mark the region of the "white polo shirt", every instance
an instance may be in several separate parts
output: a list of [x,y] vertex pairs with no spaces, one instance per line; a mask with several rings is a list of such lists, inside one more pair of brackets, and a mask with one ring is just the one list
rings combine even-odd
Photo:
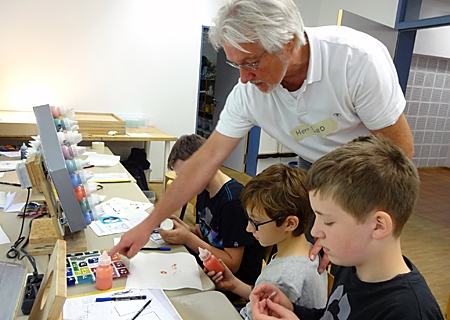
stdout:
[[239,81],[229,95],[216,128],[219,133],[234,138],[241,138],[255,125],[259,126],[272,137],[307,161],[313,162],[327,153],[361,135],[369,135],[371,130],[377,130],[395,124],[405,108],[405,101],[391,57],[383,44],[369,35],[346,27],[334,26],[305,28],[310,46],[310,61],[306,80],[298,91],[297,99],[279,84],[270,94],[263,93],[254,85],[250,83],[244,84]]

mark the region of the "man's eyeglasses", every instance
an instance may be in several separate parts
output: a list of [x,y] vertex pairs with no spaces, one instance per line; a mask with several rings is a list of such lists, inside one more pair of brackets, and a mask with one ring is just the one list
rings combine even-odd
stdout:
[[237,69],[241,68],[241,67],[245,69],[255,71],[259,69],[259,65],[263,58],[267,52],[268,51],[264,51],[264,52],[258,61],[254,63],[244,64],[238,64],[234,62],[227,60],[226,63],[231,66]]
[[255,229],[257,231],[258,231],[258,227],[265,224],[275,221],[277,219],[272,219],[267,221],[261,222],[258,223],[251,219],[248,215],[246,211],[244,210],[245,215],[247,219]]

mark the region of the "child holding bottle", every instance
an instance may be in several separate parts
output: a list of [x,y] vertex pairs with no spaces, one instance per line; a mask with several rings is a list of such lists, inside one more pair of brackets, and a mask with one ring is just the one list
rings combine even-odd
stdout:
[[[160,230],[159,232],[163,239],[168,243],[185,245],[188,250],[198,258],[199,248],[206,249],[213,255],[226,262],[236,277],[245,283],[254,284],[261,271],[263,253],[263,249],[246,229],[247,222],[243,208],[239,198],[243,185],[218,170],[197,198],[196,209],[196,224],[193,228],[175,216],[171,216],[174,226],[172,230]],[[173,146],[168,158],[168,167],[178,174],[182,169],[186,160],[190,158],[206,141],[203,137],[194,134],[181,136]],[[239,298],[230,292],[226,292],[227,297],[233,302]],[[203,266],[202,260],[197,259],[199,264]]]
[[[258,278],[255,285],[264,282],[273,284],[279,288],[293,303],[310,308],[324,308],[327,298],[327,273],[320,274],[317,272],[319,257],[312,262],[309,257],[311,246],[307,241],[304,234],[313,215],[305,185],[306,173],[301,169],[291,167],[281,164],[277,164],[268,168],[249,181],[241,193],[241,201],[246,211],[248,221],[247,229],[263,247],[277,246],[277,252]],[[235,277],[227,266],[223,272],[216,273],[212,271],[207,273],[215,283],[217,288],[223,291],[230,291],[248,300],[253,287]],[[241,315],[246,319],[252,319],[251,307],[247,304],[241,311]]]

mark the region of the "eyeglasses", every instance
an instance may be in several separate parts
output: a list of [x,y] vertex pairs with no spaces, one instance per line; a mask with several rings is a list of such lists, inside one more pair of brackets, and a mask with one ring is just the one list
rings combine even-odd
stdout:
[[245,215],[247,219],[255,229],[257,231],[258,231],[258,227],[262,225],[267,224],[276,220],[277,219],[272,219],[267,221],[258,223],[251,219],[248,215],[246,211],[244,210]]
[[241,67],[248,70],[252,70],[255,71],[259,69],[259,65],[263,58],[267,52],[268,51],[264,51],[264,52],[258,61],[254,63],[244,64],[238,64],[234,62],[227,60],[226,63],[232,67],[236,68],[237,69],[241,68]]

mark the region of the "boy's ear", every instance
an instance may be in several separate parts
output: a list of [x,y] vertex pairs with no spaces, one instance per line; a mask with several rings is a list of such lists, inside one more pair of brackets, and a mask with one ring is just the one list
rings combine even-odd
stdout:
[[387,213],[383,211],[376,211],[372,216],[372,217],[374,224],[373,234],[373,238],[377,240],[380,240],[392,234],[393,228],[393,222],[391,216]]
[[286,231],[290,232],[294,231],[297,227],[299,223],[299,220],[297,216],[290,215],[292,216],[288,216],[285,221],[286,224],[285,229]]

